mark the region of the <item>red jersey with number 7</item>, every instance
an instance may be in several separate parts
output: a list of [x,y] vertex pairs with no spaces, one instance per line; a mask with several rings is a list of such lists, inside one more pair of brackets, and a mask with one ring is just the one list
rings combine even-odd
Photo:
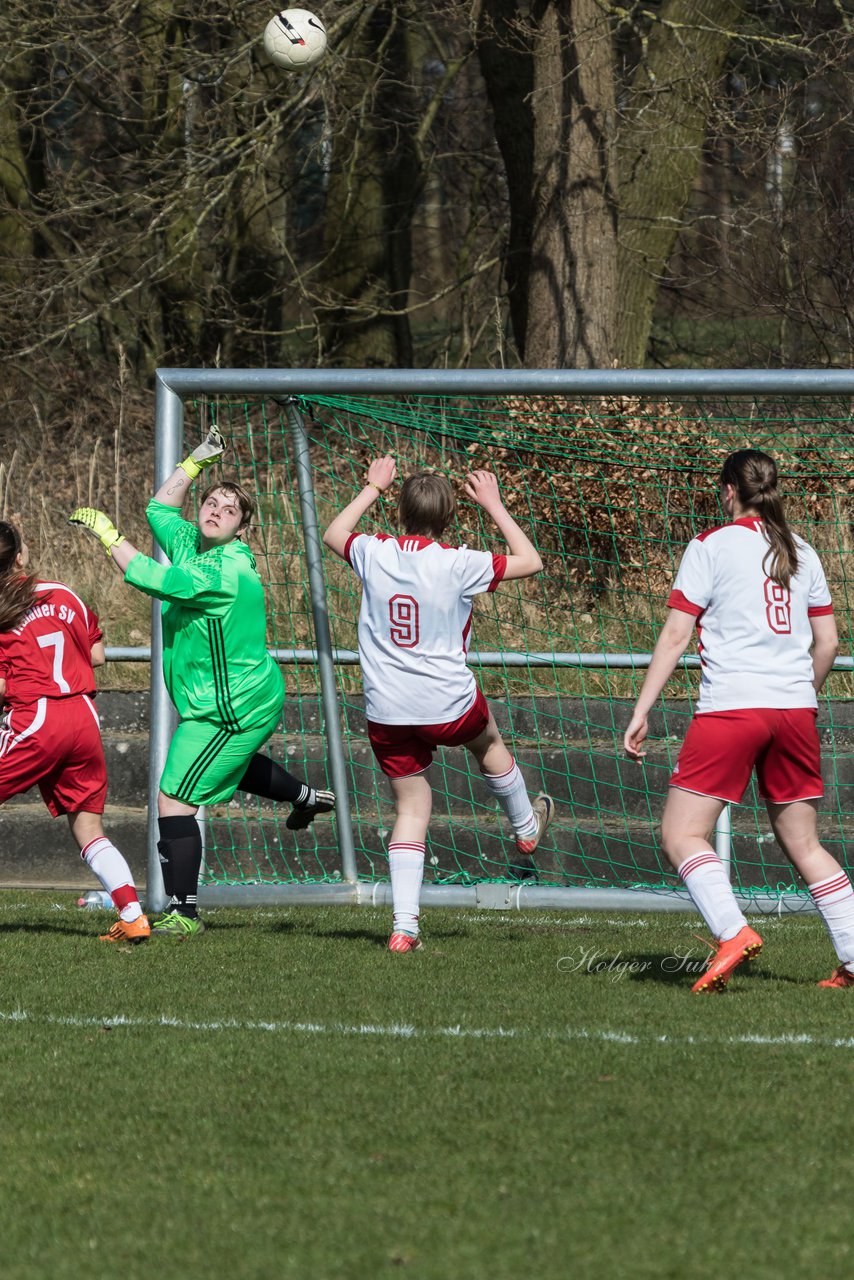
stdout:
[[425,536],[405,535],[397,537],[353,533],[347,541],[344,556],[363,583],[358,635],[366,715],[373,723],[393,725],[449,724],[469,712],[477,696],[477,684],[466,662],[474,595],[495,590],[506,571],[506,556],[441,544]]
[[5,701],[13,705],[26,705],[44,697],[57,698],[93,693],[95,688],[90,648],[103,638],[97,617],[69,587],[57,582],[37,582],[34,604],[15,629],[0,633],[0,677],[6,681]]
[[816,708],[817,702],[813,682],[811,617],[833,614],[831,596],[818,555],[810,545],[794,534],[799,568],[786,589],[768,576],[766,558],[769,548],[761,519],[747,516],[698,535],[687,546],[668,603],[670,607],[696,616],[699,648],[703,672],[697,713],[754,708]]

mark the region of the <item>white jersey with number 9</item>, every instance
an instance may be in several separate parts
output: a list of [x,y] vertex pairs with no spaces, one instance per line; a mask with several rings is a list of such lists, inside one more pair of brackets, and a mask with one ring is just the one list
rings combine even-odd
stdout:
[[495,590],[506,569],[506,556],[446,546],[426,537],[352,534],[345,547],[345,558],[363,582],[358,634],[367,719],[380,724],[446,724],[458,719],[471,709],[478,688],[466,661],[474,595]]

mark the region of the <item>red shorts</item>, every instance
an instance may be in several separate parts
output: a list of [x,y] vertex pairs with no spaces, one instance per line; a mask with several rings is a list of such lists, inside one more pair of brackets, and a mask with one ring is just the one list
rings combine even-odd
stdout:
[[76,695],[65,698],[41,698],[35,703],[11,706],[0,720],[0,804],[36,785],[53,817],[83,810],[94,813],[103,813],[107,788],[106,767],[97,712],[88,695]]
[[824,791],[820,768],[820,745],[816,725],[817,711],[807,708],[785,709],[760,708],[696,714],[691,722],[669,785],[702,795],[739,804],[749,784],[751,772],[755,766],[761,797],[772,803],[782,804],[822,797]]
[[387,725],[368,721],[368,735],[375,756],[383,772],[389,777],[402,778],[420,773],[429,768],[437,745],[454,746],[465,745],[479,736],[486,727],[489,717],[489,710],[483,693],[478,688],[474,704],[463,716],[450,723],[426,725]]

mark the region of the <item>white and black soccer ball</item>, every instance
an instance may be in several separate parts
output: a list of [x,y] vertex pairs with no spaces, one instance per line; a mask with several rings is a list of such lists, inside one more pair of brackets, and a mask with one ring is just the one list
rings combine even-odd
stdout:
[[318,63],[327,50],[327,35],[324,25],[316,15],[303,9],[287,9],[277,13],[268,23],[264,31],[263,42],[267,54],[276,65],[287,70],[307,70]]

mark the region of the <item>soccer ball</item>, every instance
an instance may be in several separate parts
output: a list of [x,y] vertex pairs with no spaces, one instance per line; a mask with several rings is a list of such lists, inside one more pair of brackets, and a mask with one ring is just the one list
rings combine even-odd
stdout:
[[264,32],[263,41],[266,52],[276,65],[287,70],[304,70],[313,67],[323,56],[327,47],[327,35],[322,22],[314,14],[302,9],[287,9],[277,13],[268,23]]

